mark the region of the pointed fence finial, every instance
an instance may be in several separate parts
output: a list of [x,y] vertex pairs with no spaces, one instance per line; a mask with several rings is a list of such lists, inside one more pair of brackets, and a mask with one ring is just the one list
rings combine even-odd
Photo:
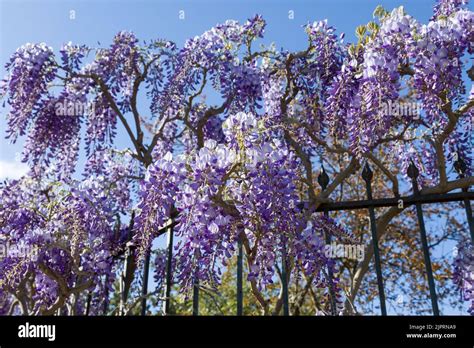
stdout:
[[467,166],[463,159],[458,154],[458,158],[454,163],[454,167],[460,176],[463,176],[465,173],[467,169]]
[[365,180],[363,181],[369,182],[371,181],[373,177],[373,173],[368,163],[367,161],[363,169],[362,174],[362,178]]
[[414,160],[410,160],[410,164],[407,171],[407,174],[410,178],[415,179],[417,178],[419,174],[419,170],[418,169],[415,165],[413,161]]
[[317,179],[319,184],[322,188],[324,190],[325,190],[329,183],[329,177],[326,172],[323,165],[322,164],[320,173]]

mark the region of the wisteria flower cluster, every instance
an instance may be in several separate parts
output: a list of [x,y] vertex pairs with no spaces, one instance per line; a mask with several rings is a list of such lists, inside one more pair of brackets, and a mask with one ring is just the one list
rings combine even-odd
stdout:
[[474,272],[472,268],[474,261],[474,256],[472,244],[471,244],[466,240],[462,240],[457,247],[457,254],[455,257],[453,265],[453,280],[459,288],[463,299],[469,303],[469,313],[473,314],[474,310]]

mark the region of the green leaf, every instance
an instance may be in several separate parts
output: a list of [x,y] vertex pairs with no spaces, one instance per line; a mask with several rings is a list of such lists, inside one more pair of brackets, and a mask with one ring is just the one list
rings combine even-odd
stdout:
[[367,24],[367,26],[368,30],[372,32],[373,33],[377,32],[379,28],[379,27],[375,22],[371,21]]
[[356,34],[359,39],[361,39],[364,35],[366,32],[366,27],[363,25],[359,26],[358,26],[356,30]]
[[384,17],[389,13],[380,5],[378,5],[374,11],[373,14],[373,18],[379,18],[379,19]]

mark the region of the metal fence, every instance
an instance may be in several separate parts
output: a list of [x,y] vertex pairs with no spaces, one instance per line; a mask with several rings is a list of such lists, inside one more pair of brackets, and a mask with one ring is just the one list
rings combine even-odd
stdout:
[[[362,179],[365,181],[367,200],[345,201],[321,204],[315,211],[320,212],[327,215],[330,211],[351,211],[359,209],[367,209],[369,213],[372,242],[374,253],[374,259],[380,305],[381,315],[387,316],[386,303],[377,235],[375,208],[398,206],[402,209],[415,205],[421,241],[433,315],[438,316],[439,310],[425,226],[422,205],[426,204],[452,202],[459,201],[464,203],[472,243],[474,243],[474,227],[470,202],[474,197],[474,192],[470,192],[467,187],[460,192],[440,194],[421,194],[417,182],[419,171],[413,163],[409,165],[407,173],[411,180],[413,194],[409,196],[377,199],[372,198],[372,183],[373,173],[368,164],[366,163],[362,172]],[[162,230],[161,234],[168,233],[166,279],[163,311],[166,316],[170,314],[172,278],[173,236],[173,223],[167,228]],[[237,302],[236,315],[243,316],[243,250],[241,240],[238,244],[237,267]],[[289,316],[289,304],[286,256],[283,252],[281,269],[283,304],[283,315]],[[141,311],[142,316],[146,314],[148,287],[148,280],[150,256],[147,255],[144,266]],[[199,315],[199,285],[196,281],[193,287],[193,315]],[[331,180],[323,168],[318,178],[318,183],[324,191]],[[463,160],[459,159],[453,164],[460,178],[464,177],[466,166]],[[330,285],[331,310],[333,315],[336,315],[335,296]],[[330,236],[326,236],[326,243],[331,243]],[[329,271],[329,277],[331,280],[333,276]]]

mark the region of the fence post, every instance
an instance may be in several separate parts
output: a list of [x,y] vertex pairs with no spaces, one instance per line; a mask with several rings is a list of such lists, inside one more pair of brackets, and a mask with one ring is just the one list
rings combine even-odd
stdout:
[[[383,281],[383,277],[382,275],[380,257],[378,241],[377,237],[376,222],[374,207],[370,205],[369,210],[371,231],[373,248],[374,248],[374,257],[375,265],[378,287],[379,297],[382,317],[387,315],[385,297]],[[371,181],[373,177],[373,173],[369,167],[368,163],[366,163],[362,172],[362,177],[366,184],[367,199],[371,202],[373,198],[372,195]]]
[[193,287],[193,316],[198,316],[199,314],[199,281],[197,277],[197,275],[195,275]]
[[194,259],[195,259],[193,275],[193,295],[192,314],[194,316],[198,316],[199,314],[199,264],[200,250],[195,248],[194,253]]
[[[128,230],[127,241],[125,245],[125,249],[124,260],[125,258],[124,267],[122,273],[120,277],[120,300],[119,311],[120,315],[125,315],[125,308],[131,284],[130,277],[134,272],[136,268],[133,252],[134,247],[132,241],[133,230],[135,218],[135,213],[136,212],[132,211]],[[104,309],[104,311],[108,309],[108,300]],[[108,274],[106,283],[108,283]]]
[[[104,281],[105,290],[104,299],[103,310],[103,314],[104,316],[107,315],[109,302],[109,285],[108,287],[109,279],[109,274],[107,274]],[[122,283],[122,280],[119,281]]]
[[[328,272],[329,290],[331,305],[331,313],[334,317],[336,314],[336,303],[334,291],[333,286],[333,279],[334,277],[332,269],[329,265],[328,267]],[[323,165],[317,180],[323,191],[326,189],[329,183],[329,177],[326,172]],[[331,243],[331,236],[325,232],[325,243],[330,246]],[[323,214],[327,217],[329,215],[327,210],[324,210]]]
[[[422,210],[420,202],[415,204],[420,229],[421,239],[425,262],[425,265],[427,274],[433,313],[437,317],[439,313],[437,298],[434,280],[430,258],[429,250]],[[417,182],[417,178],[419,174],[418,170],[411,160],[407,173],[412,181],[413,191],[415,196],[420,195]]]
[[[474,224],[472,214],[472,209],[471,207],[470,200],[466,198],[466,199],[463,200],[464,202],[465,209],[470,232],[471,239],[471,243],[474,245]],[[462,158],[458,156],[458,160],[454,162],[454,166],[456,170],[459,174],[459,177],[462,178],[466,175],[465,174],[467,167],[465,163],[462,159]],[[462,190],[465,192],[468,192],[468,188],[466,188]]]
[[143,276],[142,294],[141,313],[142,316],[146,315],[146,306],[147,302],[148,286],[149,272],[151,253],[151,245],[150,245],[148,250],[147,250],[144,263]]
[[282,255],[282,270],[281,274],[282,282],[283,304],[283,315],[285,316],[289,316],[289,302],[288,285],[287,264],[286,242],[285,238],[283,242]]
[[243,313],[243,254],[242,237],[241,233],[243,233],[244,232],[242,230],[238,237],[238,247],[237,270],[237,315],[242,317]]
[[170,313],[171,298],[172,276],[172,269],[173,247],[173,228],[169,226],[168,233],[167,254],[166,277],[165,298],[164,315],[169,315]]
[[85,316],[89,316],[90,311],[90,307],[92,298],[92,295],[90,291],[89,291],[87,295],[86,303]]

